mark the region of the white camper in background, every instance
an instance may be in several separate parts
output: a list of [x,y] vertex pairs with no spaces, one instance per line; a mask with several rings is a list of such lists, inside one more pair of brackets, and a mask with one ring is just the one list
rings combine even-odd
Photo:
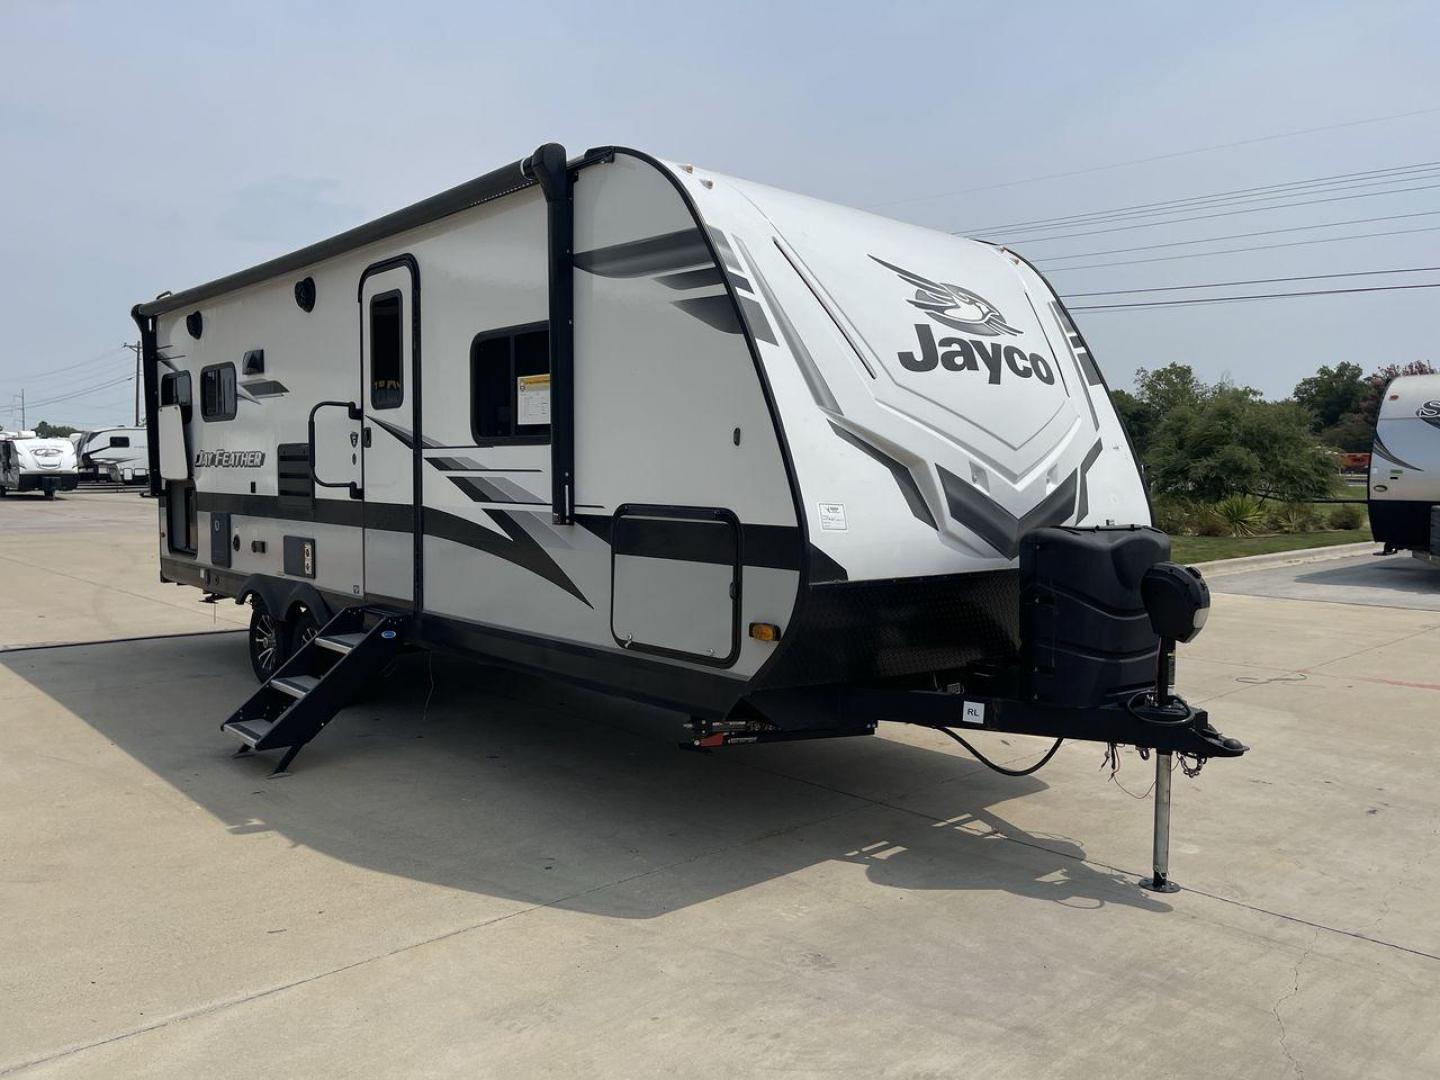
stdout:
[[145,427],[127,426],[100,429],[84,433],[77,447],[82,477],[128,485],[147,481],[149,476],[147,431]]
[[1164,562],[1170,543],[1154,529],[1138,466],[1086,343],[1047,282],[1016,253],[614,147],[570,160],[550,143],[530,157],[332,239],[220,280],[138,305],[162,577],[252,605],[251,658],[263,686],[223,724],[246,748],[286,748],[281,770],[400,644],[452,650],[681,710],[696,746],[871,733],[881,719],[1137,744],[1170,753],[1229,758],[1245,748],[1216,734],[1202,709],[1176,714],[1165,685],[1150,693],[1169,645],[1196,632],[1209,596],[1195,574]]
[[65,438],[41,438],[33,431],[0,431],[0,495],[16,492],[41,491],[46,499],[53,498],[56,492],[74,490],[78,481],[75,450],[72,442]]
[[1368,492],[1368,508],[1373,538],[1385,545],[1386,552],[1408,550],[1417,556],[1440,564],[1440,374],[1401,376],[1391,382],[1382,395],[1370,465]]

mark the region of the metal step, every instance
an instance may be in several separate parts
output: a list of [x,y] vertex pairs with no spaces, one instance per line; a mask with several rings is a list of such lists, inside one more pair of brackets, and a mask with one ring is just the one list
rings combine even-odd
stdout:
[[222,730],[236,736],[249,747],[253,748],[274,726],[275,720],[249,719],[240,721],[232,721],[223,725]]
[[297,699],[305,697],[320,680],[315,676],[304,674],[295,675],[270,679],[269,685]]
[[360,643],[366,637],[364,632],[329,635],[316,637],[313,642],[317,646],[343,655],[348,653]]

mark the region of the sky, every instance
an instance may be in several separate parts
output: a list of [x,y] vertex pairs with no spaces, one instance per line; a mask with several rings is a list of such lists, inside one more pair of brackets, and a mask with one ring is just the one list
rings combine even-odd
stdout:
[[[942,229],[1006,242],[1040,265],[1073,307],[1204,294],[1191,292],[1079,297],[1078,293],[1440,265],[1440,178],[1333,191],[1367,197],[1056,239],[1117,224],[1024,231],[995,226],[1440,160],[1440,6],[1433,3],[904,3],[436,3],[85,4],[0,1],[0,282],[11,317],[0,361],[0,424],[18,427],[17,394],[30,401],[26,420],[90,426],[127,421],[133,406],[130,305],[234,271],[388,212],[557,141],[572,150],[614,143]],[[1231,379],[1280,397],[1321,364],[1440,361],[1434,323],[1440,291],[1417,289],[1172,308],[1075,312],[1112,386],[1130,387],[1136,368],[1189,362],[1205,380]],[[1239,293],[1440,281],[1433,273],[1233,287]],[[1090,253],[1280,229],[1294,232],[1095,256]],[[1342,242],[1293,244],[1322,237],[1424,229]],[[1282,243],[1290,246],[1207,256],[1214,249]],[[1299,227],[1374,218],[1384,221],[1304,230]]]

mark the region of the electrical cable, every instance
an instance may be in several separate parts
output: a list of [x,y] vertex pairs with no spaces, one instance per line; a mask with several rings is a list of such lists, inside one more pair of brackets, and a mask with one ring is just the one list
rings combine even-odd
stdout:
[[24,382],[28,385],[32,382],[41,381],[56,375],[93,364],[110,358],[115,354],[123,350],[127,350],[127,346],[120,346],[106,351],[83,361],[57,368],[33,376],[27,375],[18,379],[8,378],[4,382]]
[[[1153,696],[1153,691],[1146,690],[1132,695],[1126,702],[1126,710],[1138,720],[1156,727],[1181,727],[1193,722],[1198,713],[1185,700],[1177,695],[1171,694],[1171,701],[1183,709],[1183,713],[1175,718],[1160,719],[1139,711],[1138,703]],[[1152,703],[1150,707],[1153,711],[1162,708]]]
[[135,377],[131,374],[60,395],[35,401],[27,401],[26,405],[27,409],[40,407],[70,400],[74,398],[81,397],[109,388],[133,381]]
[[1297,201],[1266,206],[1224,210],[1213,213],[1172,218],[1165,220],[1112,226],[1107,228],[1038,237],[1025,238],[1024,243],[1029,244],[1090,236],[1228,217],[1275,210],[1366,198],[1395,195],[1410,192],[1436,189],[1440,184],[1429,184],[1383,191],[1368,192]]
[[1296,275],[1257,279],[1242,279],[1220,282],[1162,287],[1147,287],[1071,293],[1064,294],[1064,299],[1083,297],[1181,291],[1211,288],[1220,288],[1247,285],[1341,278],[1414,273],[1440,272],[1440,266],[1427,267],[1402,268],[1309,275]]
[[1080,305],[1069,307],[1070,311],[1108,311],[1176,307],[1246,301],[1256,301],[1303,297],[1427,289],[1440,287],[1440,282],[1384,286],[1359,287],[1343,289],[1323,289],[1278,293],[1218,297],[1147,301],[1102,305]]
[[1010,769],[993,762],[966,740],[950,728],[939,726],[933,728],[949,736],[963,747],[982,764],[998,773],[1013,777],[1020,777],[1032,774],[1049,762],[1063,743],[1063,738],[1057,738],[1051,748],[1034,764],[1022,770]]
[[1051,274],[1091,269],[1139,265],[1164,261],[1295,247],[1362,239],[1429,232],[1440,230],[1440,226],[1424,226],[1420,228],[1378,231],[1337,237],[1326,237],[1225,249],[1207,252],[1191,252],[1129,260],[1119,260],[1096,264],[1083,264],[1078,266],[1054,267],[1047,263],[1041,263],[1047,274]]
[[1000,231],[1031,231],[1043,228],[1090,224],[1107,219],[1181,212],[1210,204],[1252,201],[1312,193],[1321,189],[1407,182],[1417,178],[1414,173],[1432,171],[1440,166],[1440,160],[1359,172],[1338,174],[1304,180],[1236,189],[1196,196],[1138,204],[1048,218],[981,226],[966,230],[972,233]]
[[1217,144],[1062,172],[977,186],[920,196],[911,196],[868,205],[867,209],[942,198],[954,195],[1002,188],[1111,170],[1293,137],[1436,113],[1440,111],[1440,106],[1422,109],[1258,136]]

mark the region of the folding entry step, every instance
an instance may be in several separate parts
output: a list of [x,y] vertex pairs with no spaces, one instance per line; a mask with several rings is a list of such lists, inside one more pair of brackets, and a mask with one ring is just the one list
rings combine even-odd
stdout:
[[401,648],[407,617],[353,606],[338,613],[270,677],[220,728],[242,740],[241,753],[283,748],[287,751],[271,775],[283,773],[301,748],[319,733],[341,709],[355,698],[370,678]]

